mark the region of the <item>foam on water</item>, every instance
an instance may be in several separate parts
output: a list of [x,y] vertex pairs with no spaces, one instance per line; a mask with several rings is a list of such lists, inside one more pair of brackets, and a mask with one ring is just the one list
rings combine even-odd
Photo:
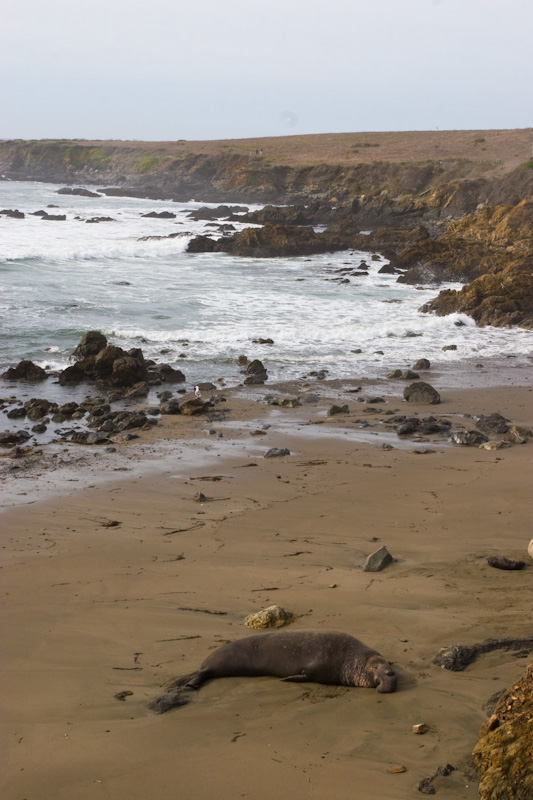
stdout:
[[[220,376],[240,380],[235,360],[241,353],[264,360],[272,380],[298,377],[312,369],[328,368],[332,377],[376,376],[392,365],[404,368],[423,356],[440,366],[470,359],[515,357],[523,364],[533,349],[533,331],[479,328],[465,315],[438,317],[419,313],[418,308],[437,294],[438,287],[416,288],[396,283],[395,276],[378,274],[386,259],[371,260],[369,254],[354,251],[297,258],[262,259],[234,258],[225,254],[189,254],[184,251],[191,236],[214,230],[188,218],[187,212],[206,203],[179,203],[115,197],[88,198],[58,195],[56,185],[0,182],[0,208],[17,208],[27,214],[24,220],[0,217],[0,308],[2,312],[0,355],[2,369],[28,357],[45,367],[64,368],[75,345],[87,330],[99,329],[122,348],[141,347],[146,356],[181,367],[190,382]],[[49,212],[67,214],[65,222],[47,222],[29,214],[52,203],[60,207]],[[339,284],[340,269],[358,268],[363,260],[367,262],[368,276],[348,276],[350,283]],[[172,210],[177,219],[151,219],[140,216],[152,210]],[[117,222],[85,224],[85,218],[112,216]],[[252,344],[253,338],[273,338],[273,346]],[[179,237],[138,241],[144,236],[165,236],[179,232]],[[442,351],[446,344],[455,344],[458,350]]]

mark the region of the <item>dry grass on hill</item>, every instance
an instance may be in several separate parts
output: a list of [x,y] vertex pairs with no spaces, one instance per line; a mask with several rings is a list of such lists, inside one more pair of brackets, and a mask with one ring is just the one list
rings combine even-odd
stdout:
[[[193,154],[213,155],[227,153],[256,157],[256,151],[262,149],[262,160],[267,163],[293,166],[327,164],[353,165],[376,162],[421,162],[428,161],[459,162],[472,167],[472,174],[504,174],[532,158],[533,128],[508,130],[378,132],[301,135],[231,140],[152,142],[123,141],[105,143],[145,151],[161,157],[167,156],[182,157]],[[104,144],[80,140],[79,144]]]

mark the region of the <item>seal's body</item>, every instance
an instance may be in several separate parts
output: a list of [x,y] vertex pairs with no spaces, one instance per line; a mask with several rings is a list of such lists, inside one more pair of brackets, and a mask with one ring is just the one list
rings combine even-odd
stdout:
[[250,677],[271,675],[288,681],[305,681],[336,685],[376,688],[378,692],[387,693],[396,691],[397,679],[391,664],[378,653],[350,635],[336,632],[295,631],[281,632],[277,631],[247,637],[224,645],[209,655],[197,671],[178,679],[171,684],[171,689],[182,687],[197,689],[205,682],[220,677],[246,676]]

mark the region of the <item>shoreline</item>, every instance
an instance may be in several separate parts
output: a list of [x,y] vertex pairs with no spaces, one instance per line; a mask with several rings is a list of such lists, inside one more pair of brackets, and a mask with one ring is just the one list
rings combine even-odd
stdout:
[[[453,445],[433,436],[402,440],[349,391],[362,381],[313,382],[321,401],[287,409],[254,400],[271,393],[293,398],[302,382],[224,389],[227,421],[209,422],[206,417],[165,417],[163,426],[141,434],[140,448],[154,449],[141,474],[99,470],[99,483],[66,465],[66,473],[79,479],[72,493],[2,510],[3,637],[7,638],[0,655],[4,689],[1,730],[8,765],[1,779],[6,797],[92,800],[103,792],[117,800],[141,800],[154,785],[163,800],[180,793],[207,800],[216,792],[228,797],[247,794],[261,800],[277,796],[336,798],[351,796],[355,779],[361,799],[408,800],[420,781],[448,762],[457,769],[434,783],[441,798],[475,800],[479,794],[469,758],[485,715],[482,704],[523,672],[526,661],[502,650],[483,656],[461,673],[450,673],[431,664],[440,647],[531,632],[523,598],[530,592],[531,562],[521,573],[492,570],[485,559],[495,553],[526,560],[531,518],[527,500],[531,442],[495,451]],[[158,717],[146,710],[164,682],[195,668],[216,645],[245,636],[243,617],[275,602],[296,614],[292,629],[335,629],[350,632],[394,662],[399,674],[399,691],[383,697],[372,690],[285,683],[271,678],[232,678],[207,683],[188,706]],[[401,400],[404,382],[393,383],[394,395],[386,394],[382,383],[366,382],[361,394],[378,385],[385,398],[384,409],[472,422],[466,415],[499,412],[521,426],[533,427],[530,381],[515,386],[512,369],[497,375],[502,386],[455,389],[431,372],[425,377],[442,391],[440,406],[417,406]],[[385,544],[397,561],[373,576],[361,571],[366,555]],[[348,400],[349,413],[325,420],[328,403]],[[105,454],[130,467],[137,445],[129,443],[124,454]],[[264,459],[269,447],[288,447],[290,456]],[[423,722],[430,728],[423,737],[412,735],[412,725]],[[396,763],[407,767],[404,775],[387,772]],[[134,692],[121,703],[113,697],[119,691]],[[95,447],[77,445],[93,460]],[[369,420],[370,428],[358,427],[357,419]],[[376,444],[357,437],[376,435]]]
[[[359,399],[364,400],[366,391],[383,395],[385,403],[381,410],[408,414],[410,405],[403,399],[402,390],[410,381],[364,376],[358,379],[342,379],[273,381],[254,387],[241,385],[221,387],[211,393],[214,398],[226,398],[218,408],[226,410],[226,402],[239,404],[237,414],[216,422],[218,436],[208,432],[214,425],[203,415],[182,421],[176,434],[176,417],[165,415],[158,417],[158,424],[150,431],[135,429],[135,441],[109,440],[116,452],[107,452],[104,445],[84,445],[45,436],[21,449],[30,457],[14,458],[10,469],[8,460],[18,447],[0,449],[0,472],[4,485],[0,507],[0,515],[12,505],[25,505],[25,497],[31,492],[31,503],[63,496],[79,488],[65,486],[69,482],[87,485],[141,478],[153,472],[165,472],[172,461],[174,443],[177,437],[186,457],[206,464],[218,457],[231,457],[231,451],[237,444],[243,455],[259,446],[260,438],[252,439],[253,430],[266,421],[272,428],[267,441],[280,440],[292,431],[296,438],[344,438],[348,441],[407,448],[413,444],[411,437],[398,437],[394,430],[386,428],[387,418],[367,415],[368,428],[353,422],[366,412]],[[526,388],[533,383],[533,371],[524,365],[504,367],[501,360],[486,361],[483,368],[467,372],[455,363],[445,370],[433,369],[420,375],[444,394],[439,405],[422,407],[414,413],[448,415],[460,429],[464,422],[459,411],[448,409],[448,394],[460,392],[466,399],[471,392],[474,404],[467,404],[467,414],[490,413],[490,403],[479,404],[479,391],[495,394],[501,404],[501,390],[505,388]],[[304,404],[291,410],[267,404],[268,398],[300,399]],[[153,388],[149,396],[138,402],[124,406],[131,411],[142,410],[158,402]],[[349,412],[328,419],[327,408],[333,404],[348,404]],[[83,384],[76,388],[76,397],[94,388],[93,384]],[[318,400],[307,406],[303,386],[313,395],[318,395]],[[442,447],[455,446],[441,436],[433,439]],[[10,429],[24,428],[24,421],[10,420]],[[70,399],[69,388],[58,387],[64,395],[62,402]],[[33,385],[22,382],[29,397],[33,392]],[[36,486],[34,482],[45,475],[46,485]]]

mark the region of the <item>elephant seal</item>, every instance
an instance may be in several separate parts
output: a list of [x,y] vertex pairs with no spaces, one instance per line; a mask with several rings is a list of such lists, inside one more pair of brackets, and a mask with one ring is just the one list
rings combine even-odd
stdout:
[[196,690],[206,682],[215,678],[243,676],[274,676],[286,681],[304,681],[324,684],[375,688],[382,693],[393,693],[397,687],[397,677],[390,663],[377,652],[354,637],[344,633],[329,631],[297,631],[281,632],[277,631],[247,637],[224,645],[213,652],[206,658],[197,671],[179,678],[170,684],[168,692],[148,706],[157,713],[163,713],[171,708],[188,702],[191,690]]

